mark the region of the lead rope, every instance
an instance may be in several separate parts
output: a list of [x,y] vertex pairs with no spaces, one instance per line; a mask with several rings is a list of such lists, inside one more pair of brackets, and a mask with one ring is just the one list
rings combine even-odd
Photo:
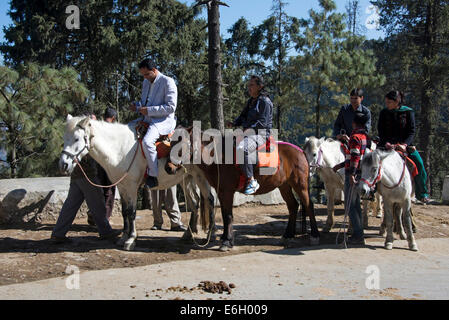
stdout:
[[107,188],[112,187],[117,185],[127,176],[132,165],[133,164],[137,154],[139,148],[139,144],[137,144],[136,151],[130,164],[124,175],[116,182],[113,184],[105,186],[106,185],[101,185],[93,183],[89,178],[82,167],[77,158],[76,156],[74,159],[75,163],[79,166],[84,176],[90,184],[96,187],[105,188]]
[[[352,201],[353,191],[355,187],[353,184],[350,188],[349,196],[348,201],[345,201],[345,213],[343,223],[344,236],[343,241],[345,248],[346,250],[347,248],[347,229],[346,229],[348,214],[349,216],[349,209],[351,201]],[[338,245],[339,234],[340,234],[342,227],[340,226],[339,230],[336,237],[336,244]]]

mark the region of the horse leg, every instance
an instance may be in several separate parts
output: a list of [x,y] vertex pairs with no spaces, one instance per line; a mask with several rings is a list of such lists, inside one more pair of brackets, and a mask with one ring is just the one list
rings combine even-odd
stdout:
[[128,209],[127,211],[128,204],[127,202],[123,200],[123,197],[121,200],[122,209],[123,225],[123,229],[121,238],[117,241],[117,245],[122,246],[123,246],[126,241],[128,240],[130,232],[130,226],[128,218]]
[[397,203],[394,207],[395,215],[395,222],[397,226],[397,232],[401,240],[403,240],[407,239],[403,226],[402,218],[403,214],[402,206],[398,204]]
[[411,210],[410,212],[411,206],[411,200],[407,199],[404,203],[403,207],[404,217],[405,226],[405,230],[407,234],[407,239],[409,247],[410,250],[414,251],[418,251],[418,247],[415,240],[413,233],[412,227]]
[[392,250],[393,246],[394,237],[393,232],[393,222],[394,206],[392,203],[388,203],[385,207],[385,217],[386,229],[387,233],[385,243],[385,248],[388,250]]
[[334,212],[335,192],[335,188],[331,188],[325,185],[325,187],[327,198],[327,210],[328,214],[327,218],[326,223],[322,231],[326,233],[327,233],[331,230],[334,225]]
[[317,225],[314,212],[313,204],[310,199],[308,184],[306,180],[306,183],[300,183],[294,184],[293,188],[298,195],[300,199],[301,204],[306,213],[308,214],[310,223],[311,230],[310,245],[318,245],[320,236]]
[[127,215],[129,227],[129,231],[128,235],[129,235],[128,239],[124,242],[123,249],[127,251],[132,251],[136,245],[137,233],[135,221],[136,215],[136,206],[134,205],[129,205],[126,209],[127,211]]
[[228,251],[232,248],[234,243],[233,234],[233,213],[232,213],[234,193],[233,191],[222,191],[219,196],[219,200],[221,205],[221,209],[223,224],[223,234],[221,237],[221,245],[219,250],[224,252]]
[[291,187],[287,184],[283,184],[279,189],[282,196],[287,205],[289,212],[289,217],[287,226],[285,231],[281,239],[281,244],[285,246],[289,245],[290,240],[294,238],[296,231],[296,222],[299,205],[293,193]]

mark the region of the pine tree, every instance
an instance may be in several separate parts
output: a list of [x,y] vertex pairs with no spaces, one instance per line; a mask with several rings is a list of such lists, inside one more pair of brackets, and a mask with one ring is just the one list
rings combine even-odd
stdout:
[[0,132],[1,148],[7,151],[7,162],[10,168],[9,178],[24,177],[31,175],[55,174],[57,169],[56,162],[61,151],[62,137],[64,130],[64,119],[60,115],[65,115],[73,110],[74,105],[83,103],[88,93],[86,89],[78,80],[78,75],[72,68],[64,68],[59,71],[48,67],[40,67],[35,64],[18,65],[17,70],[6,67],[0,67],[0,124],[2,128]]

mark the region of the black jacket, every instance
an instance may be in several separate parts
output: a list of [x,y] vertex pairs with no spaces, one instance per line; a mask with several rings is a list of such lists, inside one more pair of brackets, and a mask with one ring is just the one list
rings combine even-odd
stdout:
[[251,128],[255,130],[260,129],[266,129],[268,130],[272,128],[273,105],[271,101],[268,97],[264,95],[260,95],[257,99],[251,98],[248,101],[246,106],[239,116],[234,122],[234,126],[241,126],[245,129]]
[[392,144],[404,144],[409,145],[413,144],[413,140],[415,135],[415,119],[414,110],[405,106],[403,106],[398,109],[392,110],[384,109],[379,113],[378,132],[380,140],[379,146],[384,146],[388,142]]

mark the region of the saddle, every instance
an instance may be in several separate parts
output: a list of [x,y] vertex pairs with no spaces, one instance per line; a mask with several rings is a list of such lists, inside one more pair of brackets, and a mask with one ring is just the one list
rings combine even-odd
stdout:
[[[156,142],[157,157],[158,159],[168,157],[170,152],[171,148],[170,140],[173,134],[173,132],[167,135],[160,135],[159,139]],[[149,125],[149,124],[143,121],[139,121],[136,126],[137,139],[138,139],[141,146],[142,147],[142,141],[143,138],[147,132]],[[144,158],[146,158],[144,153],[143,151],[143,147],[142,149],[141,147]]]
[[[257,149],[257,158],[256,167],[259,168],[259,173],[263,172],[263,175],[272,175],[276,173],[279,169],[280,165],[280,161],[277,143],[275,141],[271,135],[262,146]],[[239,183],[237,190],[242,192],[245,187],[247,178],[246,177],[241,170],[238,164],[234,165],[240,170],[240,174]],[[234,159],[236,159],[236,154],[234,148]]]

